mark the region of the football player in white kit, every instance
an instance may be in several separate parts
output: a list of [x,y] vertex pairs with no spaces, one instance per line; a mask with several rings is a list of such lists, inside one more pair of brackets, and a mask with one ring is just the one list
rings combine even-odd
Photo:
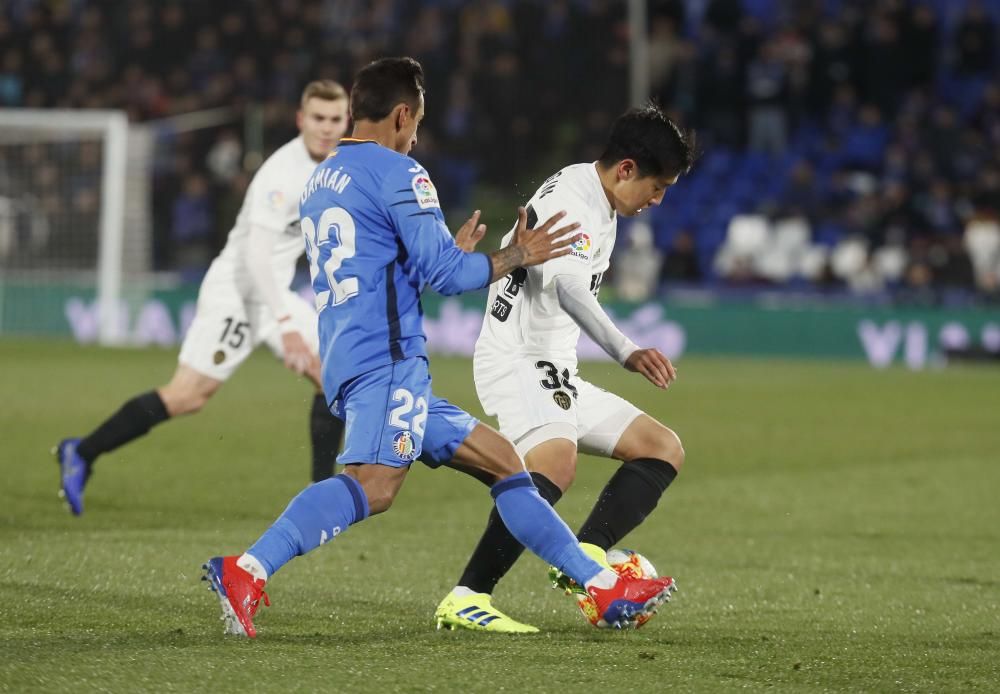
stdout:
[[[596,297],[615,243],[617,215],[632,216],[662,201],[667,189],[692,166],[693,143],[653,104],[627,112],[615,121],[602,157],[596,162],[566,166],[545,181],[528,203],[529,224],[566,209],[566,219],[580,224],[581,237],[570,254],[536,267],[518,270],[491,285],[483,327],[475,349],[473,378],[485,413],[498,417],[500,431],[514,442],[542,496],[554,505],[573,482],[578,451],[624,461],[605,487],[577,538],[596,560],[606,565],[606,553],[651,512],[685,460],[678,435],[627,401],[578,377],[576,347],[581,329],[628,371],[638,372],[658,388],[666,389],[677,375],[672,363],[655,348],[641,349],[620,332],[600,306]],[[456,587],[436,610],[437,625],[500,632],[535,632],[535,627],[515,621],[492,606],[491,591],[524,550],[508,532],[494,508],[483,535]]]
[[211,265],[199,290],[196,313],[181,347],[177,369],[168,384],[132,398],[87,437],[63,439],[56,451],[61,470],[61,493],[76,516],[83,512],[83,489],[98,457],[148,432],[151,427],[172,417],[198,412],[259,344],[266,344],[290,370],[311,380],[317,389],[310,415],[314,481],[331,476],[344,425],[330,413],[320,387],[316,309],[289,288],[304,245],[299,226],[299,198],[309,177],[330,152],[348,127],[348,94],[340,84],[326,79],[309,83],[303,91],[297,116],[298,136],[275,151],[254,175],[224,249]]

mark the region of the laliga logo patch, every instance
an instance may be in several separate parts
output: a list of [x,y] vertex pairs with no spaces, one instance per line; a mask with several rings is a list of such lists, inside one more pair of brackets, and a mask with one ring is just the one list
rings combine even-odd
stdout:
[[572,244],[570,255],[585,259],[590,259],[590,253],[592,245],[590,236],[584,233],[582,237]]
[[411,435],[409,431],[401,431],[396,434],[393,439],[393,449],[398,458],[405,462],[409,462],[413,460],[415,456],[415,446]]
[[430,208],[439,208],[440,206],[437,192],[434,185],[426,174],[417,174],[412,180],[412,188],[419,207],[423,209]]
[[285,201],[285,194],[280,190],[276,190],[268,193],[268,204],[274,211],[280,211],[284,209]]

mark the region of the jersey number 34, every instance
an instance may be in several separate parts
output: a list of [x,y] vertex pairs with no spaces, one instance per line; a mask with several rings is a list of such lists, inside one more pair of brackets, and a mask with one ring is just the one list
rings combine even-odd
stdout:
[[[315,292],[316,309],[319,313],[328,306],[342,304],[359,293],[359,282],[357,277],[349,277],[338,280],[335,275],[340,269],[344,261],[355,256],[356,227],[353,219],[347,211],[342,208],[328,208],[320,215],[318,227],[309,216],[301,219],[301,227],[305,240],[307,256],[310,264],[310,272]],[[320,270],[320,259],[321,249],[331,245],[331,235],[335,238],[336,242],[322,266],[325,282],[317,280]]]

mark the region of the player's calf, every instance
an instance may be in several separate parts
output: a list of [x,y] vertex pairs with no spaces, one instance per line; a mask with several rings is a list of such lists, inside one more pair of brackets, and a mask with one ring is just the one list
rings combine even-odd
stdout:
[[630,425],[615,448],[614,457],[626,460],[608,482],[589,516],[578,533],[579,541],[597,545],[606,550],[611,548],[641,523],[657,506],[661,497],[676,477],[684,458],[683,448],[676,433],[644,414]]
[[562,493],[567,491],[575,479],[577,454],[576,442],[565,438],[552,438],[536,445],[524,455],[527,468],[534,473],[539,473],[558,487]]
[[455,452],[454,461],[458,466],[470,468],[478,471],[485,477],[489,477],[501,481],[515,475],[526,471],[523,461],[512,443],[505,437],[491,428],[480,423],[469,434]]
[[202,393],[185,391],[168,386],[158,389],[158,393],[166,408],[170,417],[174,417],[197,413],[209,402],[210,396]]
[[170,381],[164,386],[159,388],[157,392],[170,417],[196,413],[202,409],[221,386],[222,382],[200,373],[188,366],[180,364]]
[[685,453],[681,440],[675,432],[647,415],[642,415],[633,421],[622,435],[615,447],[612,457],[625,461],[644,459],[653,459],[667,462],[678,471],[684,463]]

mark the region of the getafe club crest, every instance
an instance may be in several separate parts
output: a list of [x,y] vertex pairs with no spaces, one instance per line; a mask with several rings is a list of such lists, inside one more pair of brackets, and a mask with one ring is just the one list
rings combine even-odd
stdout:
[[400,431],[393,437],[393,449],[398,458],[405,462],[411,462],[415,457],[415,446],[410,431]]

